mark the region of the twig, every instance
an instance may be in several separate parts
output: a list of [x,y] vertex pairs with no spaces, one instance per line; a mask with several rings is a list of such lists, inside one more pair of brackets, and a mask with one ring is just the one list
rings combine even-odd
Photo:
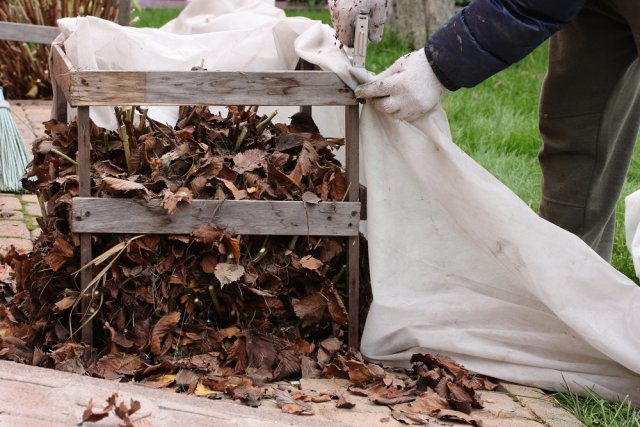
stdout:
[[272,113],[272,114],[262,121],[258,123],[258,124],[256,127],[256,131],[261,131],[278,113],[278,111],[277,110]]
[[54,148],[51,148],[50,151],[54,154],[66,160],[76,166],[78,166],[79,165],[77,161],[69,157],[63,153]]

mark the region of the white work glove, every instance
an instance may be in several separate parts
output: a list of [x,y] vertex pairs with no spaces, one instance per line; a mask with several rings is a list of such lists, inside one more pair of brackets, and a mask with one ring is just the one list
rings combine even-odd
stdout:
[[337,34],[337,37],[340,42],[348,47],[354,47],[355,24],[356,19],[361,9],[368,9],[370,13],[369,28],[368,36],[371,41],[376,43],[380,41],[387,15],[388,5],[392,2],[389,0],[329,0],[329,6],[332,22]]
[[[428,62],[423,48],[415,51],[400,58],[386,70],[370,79],[369,82],[356,88],[355,92],[356,98],[368,100],[377,110],[389,114],[392,118],[411,122],[429,113],[439,102],[446,89],[437,78]],[[355,68],[350,71],[358,80],[363,81],[362,69]]]

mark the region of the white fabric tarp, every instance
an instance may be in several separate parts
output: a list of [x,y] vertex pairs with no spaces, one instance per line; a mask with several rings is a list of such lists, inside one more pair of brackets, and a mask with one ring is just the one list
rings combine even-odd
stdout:
[[[637,403],[640,399],[640,288],[608,264],[579,239],[540,218],[527,205],[453,143],[443,109],[411,124],[395,121],[365,105],[361,115],[361,179],[368,189],[368,219],[364,227],[368,238],[373,298],[360,349],[367,358],[387,364],[407,366],[412,353],[431,352],[449,355],[475,372],[553,390],[590,388],[606,398],[621,398],[628,395]],[[349,73],[350,63],[327,25],[301,18],[287,18],[268,0],[193,0],[178,19],[161,30],[125,28],[93,18],[61,20],[69,56],[78,67],[107,70],[187,70],[202,61],[209,70],[292,70],[299,56],[341,76],[353,88],[356,83]],[[320,129],[328,136],[339,136],[326,129],[341,130],[341,109],[324,110]],[[111,109],[94,108],[91,116],[102,126],[113,125]],[[157,116],[170,120],[173,113],[160,111]]]

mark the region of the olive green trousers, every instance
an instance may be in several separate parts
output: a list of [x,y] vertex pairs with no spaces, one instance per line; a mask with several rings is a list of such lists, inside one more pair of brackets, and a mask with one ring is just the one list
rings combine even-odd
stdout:
[[615,223],[615,210],[628,170],[640,123],[640,66],[638,56],[640,44],[640,0],[592,0],[574,21],[551,38],[548,71],[543,84],[540,106],[540,129],[544,143],[539,155],[542,172],[542,196],[540,211],[542,217],[579,236],[606,260],[611,260]]

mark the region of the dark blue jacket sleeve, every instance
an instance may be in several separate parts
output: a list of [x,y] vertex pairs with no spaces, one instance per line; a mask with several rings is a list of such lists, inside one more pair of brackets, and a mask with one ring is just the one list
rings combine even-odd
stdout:
[[461,87],[472,87],[524,57],[553,34],[573,19],[585,5],[586,0],[474,0],[452,18],[430,37],[425,46],[426,55],[436,75],[446,88],[455,90]]

